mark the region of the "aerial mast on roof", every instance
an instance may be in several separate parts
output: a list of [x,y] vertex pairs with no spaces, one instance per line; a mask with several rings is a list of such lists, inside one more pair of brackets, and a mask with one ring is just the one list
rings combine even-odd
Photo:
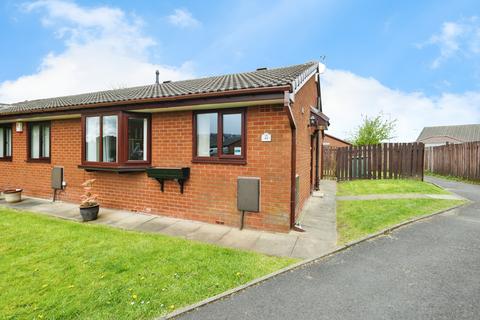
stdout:
[[156,69],[156,84],[159,84],[159,74],[160,74],[158,69],[157,71]]

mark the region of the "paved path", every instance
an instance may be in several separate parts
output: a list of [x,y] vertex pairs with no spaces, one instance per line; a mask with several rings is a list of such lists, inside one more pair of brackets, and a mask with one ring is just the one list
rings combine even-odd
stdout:
[[[335,247],[336,243],[335,208],[335,198],[336,185],[333,181],[326,184],[323,198],[313,197],[309,201],[303,216],[306,232],[276,233],[245,229],[241,231],[237,228],[194,221],[133,212],[101,208],[99,218],[91,223],[101,224],[129,230],[158,233],[229,247],[260,252],[271,255],[292,257],[304,259],[316,257],[321,255]],[[53,203],[48,200],[33,198],[25,198],[21,203],[9,204],[0,199],[0,206],[5,206],[16,209],[30,211],[74,221],[81,221],[78,206],[74,204],[62,202]]]
[[372,319],[480,319],[480,186],[429,179],[475,202],[468,205],[401,228],[386,236],[365,242],[311,265],[283,274],[263,283],[185,315],[183,319]]
[[363,200],[396,199],[434,199],[457,200],[464,200],[465,198],[455,194],[427,194],[409,193],[404,194],[378,194],[366,195],[344,196],[339,196],[335,198],[338,200],[350,200],[348,201]]

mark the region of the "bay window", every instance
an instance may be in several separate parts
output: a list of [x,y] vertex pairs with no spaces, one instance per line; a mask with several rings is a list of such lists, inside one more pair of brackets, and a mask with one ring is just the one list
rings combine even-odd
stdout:
[[50,162],[50,122],[32,122],[28,124],[28,160],[31,161]]
[[146,166],[150,161],[149,147],[150,145],[150,115],[137,114],[122,112],[118,112],[114,114],[90,115],[83,115],[83,132],[84,148],[82,166],[87,167],[115,168],[133,166]]
[[193,135],[194,139],[194,153],[193,162],[222,162],[245,163],[246,155],[245,144],[246,146],[245,127],[245,109],[227,110],[199,112],[194,114],[194,131]]
[[4,125],[0,124],[0,160],[11,160],[12,156],[12,124],[8,124]]

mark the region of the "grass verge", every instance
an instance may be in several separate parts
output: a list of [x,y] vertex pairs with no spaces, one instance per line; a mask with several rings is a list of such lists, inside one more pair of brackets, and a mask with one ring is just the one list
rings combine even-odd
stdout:
[[178,308],[220,293],[296,262],[292,259],[271,257],[251,252],[223,248],[160,235],[125,231],[97,225],[86,225],[0,208],[0,318],[31,319],[145,319],[163,315]]
[[427,171],[425,174],[426,175],[434,177],[436,177],[452,181],[461,182],[467,183],[480,185],[480,181],[478,180],[472,180],[454,176],[437,174],[432,172]]
[[378,200],[344,201],[337,201],[337,220],[338,244],[344,244],[349,242],[379,231],[409,219],[425,215],[456,206],[465,202],[461,200],[414,199],[395,199],[391,200]]
[[338,183],[337,190],[337,196],[367,195],[368,194],[399,194],[410,193],[433,194],[450,194],[445,190],[440,188],[430,183],[416,180],[404,180],[400,179],[396,180],[384,179],[386,180],[358,180]]

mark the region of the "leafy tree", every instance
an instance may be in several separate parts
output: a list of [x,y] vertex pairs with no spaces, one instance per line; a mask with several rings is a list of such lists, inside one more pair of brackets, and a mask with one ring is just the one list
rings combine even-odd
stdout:
[[371,118],[367,116],[364,116],[363,122],[352,135],[350,139],[351,143],[356,146],[365,145],[378,144],[386,140],[394,138],[393,133],[394,135],[397,119],[391,120],[385,119],[382,113],[376,116]]

